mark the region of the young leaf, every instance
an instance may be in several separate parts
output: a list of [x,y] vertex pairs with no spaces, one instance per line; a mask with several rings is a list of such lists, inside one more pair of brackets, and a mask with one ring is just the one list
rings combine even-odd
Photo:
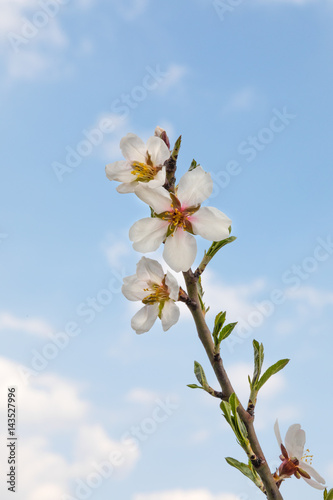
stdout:
[[324,500],[333,500],[333,489],[330,489],[327,493],[327,489],[326,487],[323,493],[324,497]]
[[233,427],[231,411],[231,407],[229,403],[224,401],[222,401],[220,405],[220,407],[227,422]]
[[206,378],[205,373],[201,365],[196,361],[194,363],[194,372],[196,377],[198,381],[202,386],[204,388],[208,386],[208,383]]
[[258,391],[262,386],[263,386],[272,375],[277,373],[287,365],[290,360],[288,359],[282,359],[274,364],[266,370],[262,376],[259,380],[256,387]]
[[226,312],[219,312],[215,318],[214,327],[212,335],[215,342],[215,345],[218,345],[218,336],[222,328],[226,318]]
[[222,248],[226,245],[236,240],[236,237],[232,236],[218,242],[214,241],[206,253],[207,256],[211,258]]
[[254,370],[252,383],[254,387],[256,385],[255,384],[259,378],[261,373],[263,363],[264,359],[264,349],[263,344],[259,344],[259,342],[255,340],[253,340],[254,356]]
[[194,389],[203,389],[203,387],[201,387],[195,384],[188,384],[187,387]]
[[257,478],[254,473],[249,466],[241,462],[240,462],[235,459],[230,457],[226,457],[225,459],[229,465],[236,468],[237,469],[245,475],[249,479],[257,484],[258,479]]
[[230,335],[237,324],[237,322],[233,323],[231,323],[225,326],[220,333],[218,338],[218,342],[220,343]]

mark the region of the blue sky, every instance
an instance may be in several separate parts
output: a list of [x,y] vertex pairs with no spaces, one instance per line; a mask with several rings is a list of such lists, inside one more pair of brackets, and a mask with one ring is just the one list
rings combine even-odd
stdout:
[[[333,467],[329,429],[331,419],[333,266],[331,193],[333,177],[331,146],[332,142],[333,2],[304,0],[155,2],[148,0],[103,1],[95,0],[3,0],[0,27],[2,180],[1,185],[0,250],[1,418],[1,465],[7,471],[5,443],[7,386],[18,386],[18,500],[69,500],[85,498],[133,500],[253,500],[261,495],[223,461],[225,456],[245,459],[221,416],[218,403],[199,391],[191,391],[185,385],[194,382],[193,360],[201,361],[213,386],[217,386],[185,307],[179,323],[165,334],[157,323],[149,333],[137,337],[130,327],[130,318],[138,308],[119,293],[123,276],[133,274],[140,255],[131,249],[127,231],[134,221],[147,215],[146,207],[132,195],[120,195],[105,177],[104,164],[121,159],[119,140],[130,131],[146,140],[158,125],[166,128],[172,141],[182,134],[178,178],[187,170],[193,157],[212,174],[216,186],[210,203],[230,216],[237,241],[223,250],[212,262],[204,278],[210,325],[220,310],[227,309],[229,321],[239,321],[239,327],[224,346],[224,359],[243,402],[248,397],[247,376],[252,368],[252,338],[264,342],[267,365],[281,358],[292,358],[286,369],[267,384],[257,405],[257,429],[272,469],[278,465],[278,449],[272,428],[278,416],[283,436],[289,425],[299,422],[306,431],[314,465],[332,487]],[[293,478],[281,487],[285,498],[321,499],[321,493]],[[208,244],[198,239],[198,261]],[[3,479],[0,485],[1,497],[10,498]],[[137,437],[137,447],[129,445],[128,436]],[[110,131],[105,129],[106,119],[113,124]]]

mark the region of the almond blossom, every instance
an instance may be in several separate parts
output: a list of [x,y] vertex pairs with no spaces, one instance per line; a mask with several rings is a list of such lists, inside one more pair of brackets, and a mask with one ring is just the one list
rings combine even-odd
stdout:
[[187,172],[180,180],[174,194],[161,187],[152,190],[143,185],[137,187],[135,192],[139,198],[148,204],[154,210],[154,216],[137,221],[131,228],[129,234],[134,249],[143,253],[155,251],[161,243],[165,243],[163,254],[164,260],[176,272],[189,270],[195,259],[197,251],[197,244],[193,235],[199,235],[206,239],[213,241],[220,241],[228,237],[231,220],[219,210],[213,207],[201,207],[201,203],[212,194],[213,184],[210,174],[204,171],[200,165],[193,170]]
[[109,179],[118,181],[122,183],[117,187],[117,191],[121,193],[126,193],[133,192],[139,183],[144,183],[153,188],[161,186],[165,183],[166,175],[166,170],[163,164],[170,156],[170,152],[164,141],[160,137],[154,136],[150,137],[146,144],[135,134],[129,133],[120,140],[120,147],[125,160],[118,161],[106,165],[106,174]]
[[293,475],[299,479],[302,477],[308,484],[317,489],[323,490],[324,488],[325,481],[319,474],[310,464],[312,460],[312,456],[308,454],[309,450],[304,453],[305,439],[305,431],[301,429],[301,424],[294,424],[289,427],[285,437],[285,445],[282,441],[278,421],[277,419],[274,426],[275,434],[282,453],[280,456],[282,462],[278,470],[274,476],[276,481],[278,482]]
[[176,280],[169,271],[165,275],[161,265],[155,260],[144,257],[142,257],[137,265],[136,274],[125,278],[122,288],[122,292],[128,300],[135,301],[142,301],[144,305],[134,316],[131,321],[131,325],[138,335],[150,330],[158,317],[161,319],[163,330],[166,331],[178,321],[180,313],[178,306],[174,302],[178,300],[179,292],[179,286]]

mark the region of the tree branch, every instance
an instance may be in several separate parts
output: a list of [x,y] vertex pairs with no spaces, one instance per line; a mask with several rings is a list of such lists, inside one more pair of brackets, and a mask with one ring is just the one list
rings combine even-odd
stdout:
[[[198,335],[204,347],[222,390],[223,396],[229,398],[231,394],[235,392],[232,386],[224,367],[223,362],[219,353],[214,353],[214,344],[212,339],[212,335],[206,323],[199,301],[197,285],[197,278],[190,269],[189,271],[183,273],[185,280],[189,299],[188,306],[195,322]],[[238,412],[241,419],[244,423],[248,433],[248,437],[255,456],[252,462],[264,485],[268,500],[284,500],[270,470],[258,440],[253,423],[254,417],[240,404],[238,408]]]

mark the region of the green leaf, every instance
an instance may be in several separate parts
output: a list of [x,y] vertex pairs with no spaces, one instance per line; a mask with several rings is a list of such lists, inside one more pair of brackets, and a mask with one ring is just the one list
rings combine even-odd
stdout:
[[219,343],[220,343],[230,335],[237,324],[237,322],[233,323],[231,323],[225,326],[220,333],[218,339]]
[[288,359],[282,359],[274,364],[265,371],[265,372],[259,380],[257,384],[256,389],[259,390],[267,381],[271,376],[277,373],[287,365],[290,360]]
[[248,465],[238,461],[235,459],[230,457],[226,457],[225,459],[229,465],[236,468],[237,469],[248,478],[252,481],[256,483],[257,483],[257,478],[252,470]]
[[264,359],[264,349],[263,344],[259,344],[259,342],[255,340],[253,340],[254,356],[254,370],[252,384],[254,386],[260,376]]
[[327,488],[326,488],[323,493],[324,497],[324,500],[333,500],[333,489],[330,489],[327,493]]
[[231,412],[231,407],[229,403],[225,401],[222,401],[220,405],[220,407],[227,422],[232,426],[230,427],[234,427],[233,424]]
[[171,154],[171,158],[174,160],[177,160],[179,152],[181,146],[181,142],[182,136],[179,136],[175,143],[173,150]]
[[238,414],[237,409],[240,403],[235,393],[232,393],[229,399],[229,402],[232,412],[234,416],[234,422],[235,432],[238,439],[241,445],[247,440],[247,430],[244,423],[243,422],[240,418]]
[[193,159],[189,168],[188,171],[191,171],[195,169],[196,167],[197,169],[198,164],[195,159]]
[[226,318],[226,312],[221,312],[216,315],[215,319],[213,332],[212,334],[215,341],[215,345],[218,345],[218,337],[219,333],[222,328]]
[[196,361],[194,361],[194,372],[196,377],[198,381],[202,386],[204,388],[208,386],[208,384],[205,373],[201,365]]
[[237,409],[238,405],[239,407],[239,402],[237,397],[235,393],[232,393],[230,397],[229,398],[229,403],[231,407],[231,409],[234,415],[236,415]]
[[236,238],[237,237],[233,236],[217,242],[215,241],[214,241],[206,253],[207,256],[211,258],[222,248],[226,245],[236,240]]
[[202,389],[204,388],[195,384],[188,384],[187,387],[194,389]]
[[204,314],[208,313],[209,307],[206,308],[206,306],[203,300],[204,292],[202,285],[201,276],[200,276],[197,282],[198,296],[200,304],[201,310],[204,311]]

